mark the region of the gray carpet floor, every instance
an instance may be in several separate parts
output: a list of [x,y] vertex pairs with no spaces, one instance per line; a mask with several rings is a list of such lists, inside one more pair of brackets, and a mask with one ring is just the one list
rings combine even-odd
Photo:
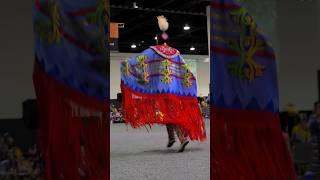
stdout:
[[167,140],[167,134],[165,126],[154,126],[149,133],[145,128],[138,129],[133,129],[122,124],[111,124],[110,134],[111,132],[111,180],[209,180],[210,174],[210,141],[209,143],[210,136],[209,129],[210,125],[208,120],[206,120],[207,138],[206,142],[190,142],[183,153],[176,153],[176,151],[179,147],[180,143],[177,141],[172,148],[168,149],[166,148]]

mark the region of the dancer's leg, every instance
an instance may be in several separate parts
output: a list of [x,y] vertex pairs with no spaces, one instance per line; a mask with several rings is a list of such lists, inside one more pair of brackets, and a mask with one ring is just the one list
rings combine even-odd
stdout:
[[187,135],[183,129],[178,126],[175,126],[175,130],[178,137],[181,143],[181,145],[178,151],[179,152],[183,152],[186,146],[189,142],[187,139]]
[[168,136],[168,142],[167,146],[168,148],[172,146],[175,142],[175,136],[174,132],[175,128],[175,125],[169,124],[166,125]]

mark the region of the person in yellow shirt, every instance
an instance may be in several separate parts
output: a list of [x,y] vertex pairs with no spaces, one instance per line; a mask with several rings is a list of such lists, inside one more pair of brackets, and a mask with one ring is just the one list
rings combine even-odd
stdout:
[[293,103],[289,103],[287,106],[287,113],[286,120],[288,133],[291,138],[292,136],[293,128],[297,125],[299,124],[299,112],[295,105]]
[[302,117],[299,124],[294,127],[292,133],[292,142],[295,143],[306,143],[311,141],[311,133],[309,129],[308,130],[307,119]]

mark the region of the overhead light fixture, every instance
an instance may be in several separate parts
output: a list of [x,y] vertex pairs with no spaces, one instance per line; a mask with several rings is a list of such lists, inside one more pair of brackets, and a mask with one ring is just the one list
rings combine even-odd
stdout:
[[124,25],[126,24],[122,23],[118,23],[118,28],[124,28]]
[[190,30],[190,26],[187,24],[182,28],[185,30]]
[[135,49],[137,46],[134,44],[132,44],[131,47],[133,49]]
[[154,38],[156,41],[158,39],[156,35]]
[[195,47],[192,46],[190,49],[190,51],[195,51]]
[[133,8],[137,9],[138,8],[139,8],[136,2],[133,2]]

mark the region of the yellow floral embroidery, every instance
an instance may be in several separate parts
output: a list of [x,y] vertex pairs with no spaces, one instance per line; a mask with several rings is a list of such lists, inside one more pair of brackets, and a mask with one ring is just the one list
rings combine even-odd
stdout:
[[146,59],[147,61],[148,57],[144,55],[139,55],[141,56],[138,56],[136,60],[139,64],[138,66],[142,71],[143,73],[141,78],[140,76],[140,79],[138,81],[139,83],[144,84],[148,84],[149,82],[148,78],[150,74],[147,71],[148,64],[146,63],[145,62]]
[[182,76],[183,78],[182,84],[184,87],[188,87],[192,86],[193,83],[192,83],[191,79],[193,76],[190,70],[186,64],[181,67],[185,70],[183,71],[185,71]]
[[129,72],[129,66],[128,61],[127,59],[124,63],[123,61],[123,66],[122,73],[127,76],[127,75],[131,74]]
[[156,113],[156,118],[158,118],[162,121],[164,121],[164,114],[159,110],[157,110]]
[[55,43],[60,41],[61,37],[61,34],[59,30],[60,24],[60,17],[58,5],[56,1],[52,2],[49,2],[49,6],[51,17],[50,17],[52,24],[52,30],[50,34],[49,32],[48,41],[50,43],[55,42]]
[[263,65],[258,63],[254,57],[255,53],[260,50],[265,50],[266,46],[263,41],[259,38],[257,26],[253,18],[247,14],[247,10],[240,8],[241,9],[231,11],[230,13],[234,21],[239,24],[241,28],[240,37],[229,42],[229,46],[240,54],[240,61],[233,63],[229,64],[229,70],[231,74],[235,77],[239,78],[241,80],[247,80],[252,81],[263,75],[265,68]]
[[164,77],[161,80],[162,82],[167,83],[167,84],[172,82],[172,77],[171,79],[170,75],[173,74],[172,70],[170,70],[170,66],[173,64],[167,59],[164,59],[162,62],[162,67],[161,65],[162,70],[161,73]]
[[60,30],[60,16],[59,7],[57,1],[56,1],[51,0],[46,3],[40,4],[43,6],[47,8],[48,10],[48,17],[46,18],[42,18],[36,19],[35,24],[35,30],[39,35],[41,40],[50,43],[58,43],[61,41],[62,37]]

